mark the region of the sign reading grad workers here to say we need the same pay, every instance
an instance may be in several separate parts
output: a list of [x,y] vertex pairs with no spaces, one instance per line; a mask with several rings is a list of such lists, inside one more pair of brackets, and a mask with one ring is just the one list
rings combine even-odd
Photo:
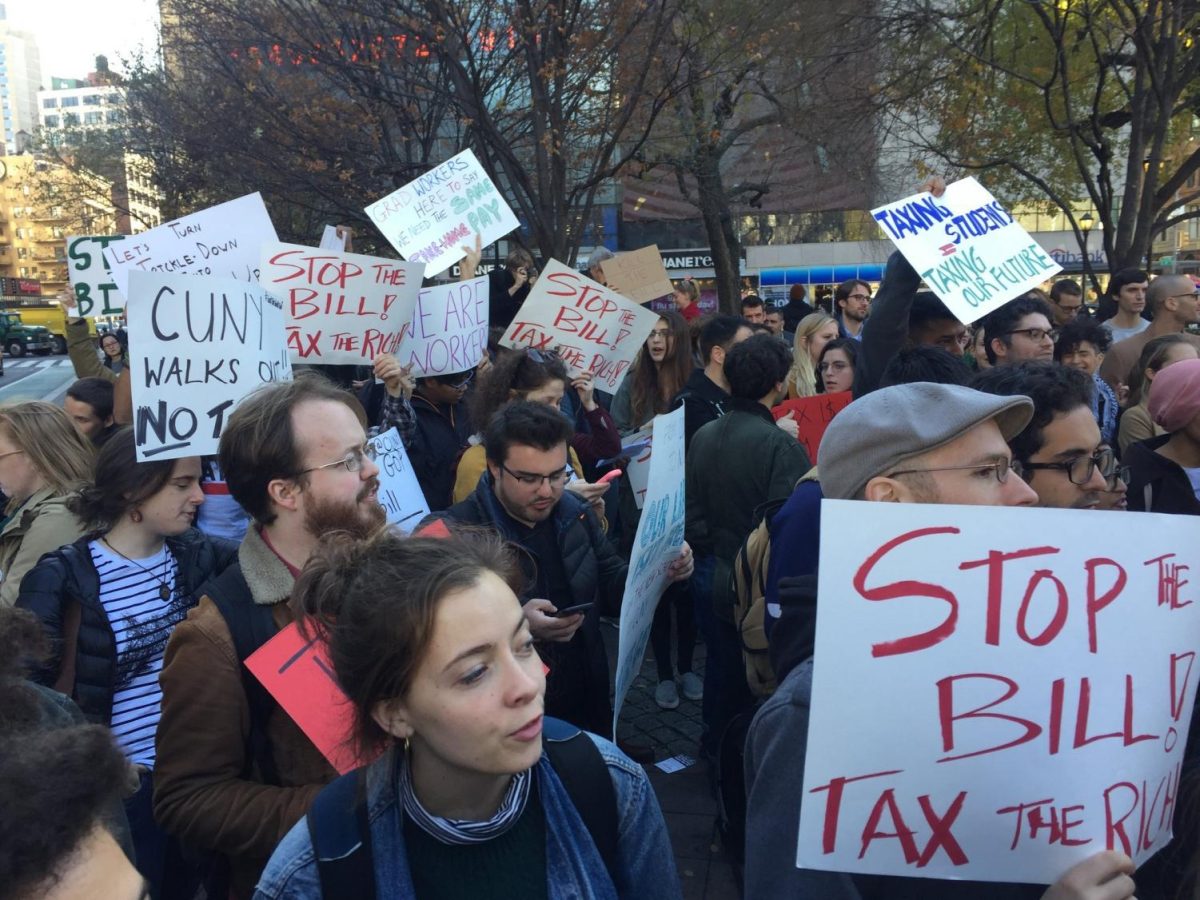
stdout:
[[557,260],[551,259],[507,330],[501,342],[506,347],[557,351],[571,372],[591,372],[598,388],[614,393],[659,318],[657,313],[642,307]]
[[124,298],[118,290],[102,252],[107,246],[126,240],[126,235],[103,235],[99,236],[76,236],[67,238],[67,262],[69,278],[79,316],[88,317],[119,315],[123,312],[125,305]]
[[403,327],[412,317],[423,275],[423,264],[275,242],[261,245],[261,285],[284,304],[288,345],[294,363],[371,365],[378,354],[397,352]]
[[465,150],[416,179],[367,207],[365,212],[396,250],[408,261],[425,263],[427,277],[437,276],[465,256],[463,247],[479,235],[483,245],[489,245],[519,227],[518,220],[473,153]]
[[1061,269],[988,191],[971,177],[949,185],[939,199],[925,192],[871,211],[873,217],[925,282],[938,295],[961,322],[970,324],[1029,289],[1037,287]]
[[1139,512],[1135,529],[1124,512],[883,504],[824,500],[822,506],[819,590],[811,708],[800,815],[797,866],[824,870],[1017,883],[1053,883],[1074,865],[1106,848],[1124,852],[1140,864],[1170,841],[1180,786],[1181,767],[1200,674],[1200,585],[1188,565],[1200,540],[1200,519]]
[[221,431],[234,407],[254,389],[267,382],[291,379],[291,366],[285,338],[283,304],[256,283],[216,277],[135,271],[129,276],[128,321],[135,440],[138,461],[216,454]]

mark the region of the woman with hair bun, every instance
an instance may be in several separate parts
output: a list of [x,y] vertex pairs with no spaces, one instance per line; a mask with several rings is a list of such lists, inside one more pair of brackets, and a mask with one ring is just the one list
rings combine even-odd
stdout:
[[514,589],[519,587],[519,569],[510,551],[494,535],[461,533],[444,539],[400,537],[386,531],[363,543],[328,536],[298,578],[293,600],[303,614],[302,629],[326,638],[335,672],[353,710],[357,745],[364,756],[380,755],[373,763],[325,787],[308,814],[279,844],[258,884],[255,898],[320,898],[336,888],[338,896],[373,896],[379,900],[430,897],[675,900],[681,893],[663,818],[644,771],[606,740],[543,716],[544,670]]
[[235,545],[207,537],[191,526],[202,500],[199,457],[137,462],[133,431],[127,427],[116,432],[102,448],[97,459],[95,481],[68,502],[72,510],[91,531],[82,538],[43,556],[22,582],[17,604],[38,616],[56,651],[35,678],[74,699],[89,722],[106,725],[140,775],[140,787],[125,803],[140,872],[150,881],[155,898],[188,896],[187,870],[174,844],[153,820],[151,774],[155,764],[155,733],[160,714],[161,694],[158,679],[169,634],[196,601],[196,592],[209,576],[223,570],[234,559]]

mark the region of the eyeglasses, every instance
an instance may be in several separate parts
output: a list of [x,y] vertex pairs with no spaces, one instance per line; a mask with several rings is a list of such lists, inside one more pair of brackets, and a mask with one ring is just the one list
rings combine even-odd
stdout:
[[530,487],[540,487],[543,482],[548,483],[552,488],[561,486],[567,481],[569,470],[566,466],[561,470],[545,475],[521,472],[514,472],[501,463],[500,469],[521,484]]
[[455,383],[443,382],[447,386],[456,390],[463,390],[470,385],[475,376],[476,372],[475,370],[471,370],[461,381]]
[[902,470],[891,473],[884,477],[894,477],[909,474],[929,473],[943,471],[974,470],[981,471],[987,469],[992,469],[998,483],[1004,484],[1010,472],[1015,471],[1015,464],[1004,458],[1000,458],[991,463],[984,463],[966,466],[938,467],[923,469]]
[[847,296],[847,299],[870,302],[872,298],[871,294],[856,293],[852,293]]
[[377,457],[377,452],[373,444],[367,443],[363,447],[350,452],[347,456],[339,460],[301,470],[297,475],[302,475],[314,471],[339,467],[343,467],[347,473],[354,473],[363,469],[365,460],[374,461]]
[[1070,482],[1078,486],[1086,485],[1098,467],[1106,479],[1110,476],[1106,474],[1114,471],[1116,465],[1115,454],[1111,448],[1104,448],[1089,456],[1082,456],[1056,463],[1033,463],[1014,461],[1013,467],[1020,475],[1037,470],[1053,470],[1066,472]]
[[1131,474],[1131,467],[1127,465],[1122,465],[1117,467],[1109,473],[1102,472],[1101,474],[1105,477],[1107,490],[1111,492],[1118,490],[1118,481],[1123,482],[1127,487],[1130,482]]
[[656,337],[665,340],[669,339],[671,333],[669,329],[655,329],[650,332],[648,339]]
[[1186,297],[1194,299],[1200,299],[1200,289],[1190,292],[1178,295],[1172,295],[1170,299],[1176,299]]
[[1035,343],[1040,343],[1049,337],[1052,342],[1057,340],[1058,336],[1058,329],[1024,328],[1026,329],[1015,329],[1007,333],[1008,335],[1019,334],[1026,335],[1029,339]]

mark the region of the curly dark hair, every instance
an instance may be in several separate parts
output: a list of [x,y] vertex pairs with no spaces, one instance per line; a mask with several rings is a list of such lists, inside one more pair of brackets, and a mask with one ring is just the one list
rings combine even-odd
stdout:
[[913,347],[899,351],[888,363],[880,379],[880,387],[922,382],[967,386],[971,380],[973,373],[961,356],[956,356],[941,347],[924,345]]
[[772,390],[775,385],[786,380],[792,359],[787,347],[773,335],[754,335],[731,348],[726,358],[724,371],[730,386],[730,395],[736,398],[758,401]]
[[1025,395],[1034,402],[1034,417],[1023,431],[1008,441],[1014,457],[1022,463],[1027,463],[1044,445],[1043,430],[1057,416],[1071,412],[1081,406],[1090,410],[1094,388],[1092,378],[1081,371],[1048,361],[1037,361],[996,367],[980,372],[970,386],[983,392],[1003,396]]
[[471,398],[469,411],[471,422],[482,430],[501,407],[514,399],[522,399],[527,393],[536,390],[554,379],[563,382],[564,388],[571,382],[567,367],[557,355],[547,351],[521,349],[506,354],[496,360],[488,371],[481,377]]
[[1054,352],[1054,359],[1059,362],[1064,355],[1075,352],[1082,343],[1090,343],[1099,354],[1107,352],[1112,342],[1111,333],[1089,317],[1090,318],[1077,318],[1061,328]]
[[1035,295],[1026,294],[1002,305],[984,317],[981,323],[985,333],[984,349],[989,361],[993,366],[997,364],[997,355],[992,345],[993,340],[998,339],[1007,347],[1012,347],[1012,330],[1023,317],[1033,314],[1043,314],[1051,325],[1055,321],[1052,309],[1048,303]]

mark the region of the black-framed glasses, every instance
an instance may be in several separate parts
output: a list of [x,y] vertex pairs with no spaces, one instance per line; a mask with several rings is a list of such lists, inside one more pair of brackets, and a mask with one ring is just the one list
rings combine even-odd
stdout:
[[1131,467],[1127,465],[1121,465],[1114,468],[1110,473],[1101,472],[1105,478],[1108,492],[1116,491],[1118,487],[1118,481],[1122,482],[1126,487],[1129,485],[1131,476]]
[[378,457],[374,445],[367,443],[360,448],[354,450],[341,459],[328,463],[303,469],[296,475],[302,475],[313,471],[343,467],[347,473],[354,473],[363,470],[365,460],[373,461]]
[[1036,343],[1041,343],[1046,337],[1050,338],[1052,342],[1057,341],[1059,334],[1058,329],[1026,328],[1024,329],[1015,329],[1005,333],[1009,335],[1020,334],[1026,335],[1031,340]]
[[854,300],[865,301],[869,302],[873,299],[871,294],[856,293],[847,294],[847,299]]
[[1177,295],[1172,295],[1170,299],[1176,299],[1185,297],[1189,297],[1193,299],[1200,299],[1200,289],[1199,289]]
[[981,471],[987,469],[991,469],[998,483],[1003,484],[1007,481],[1009,473],[1015,470],[1015,464],[1004,458],[999,458],[993,462],[962,466],[938,467],[919,469],[900,470],[890,473],[886,477],[894,477],[909,474],[929,473],[943,471],[976,470]]
[[559,487],[565,483],[569,475],[569,467],[564,466],[562,470],[547,474],[539,474],[513,471],[501,463],[500,469],[521,484],[528,487],[540,487],[544,481],[552,487]]
[[1084,486],[1091,478],[1098,467],[1106,482],[1109,477],[1106,473],[1113,472],[1116,467],[1115,452],[1110,448],[1104,448],[1089,456],[1080,456],[1060,462],[1050,463],[1035,463],[1014,461],[1013,467],[1022,477],[1027,472],[1043,470],[1065,471],[1070,482],[1078,486]]
[[449,387],[456,390],[464,390],[471,384],[476,374],[476,370],[472,369],[460,381],[452,383],[448,382],[442,382]]

